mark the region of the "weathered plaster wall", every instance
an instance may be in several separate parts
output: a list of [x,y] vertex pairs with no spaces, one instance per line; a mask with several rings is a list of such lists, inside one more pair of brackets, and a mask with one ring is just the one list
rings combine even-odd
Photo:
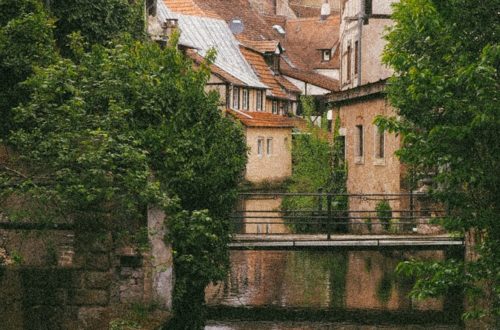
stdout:
[[[381,62],[382,52],[386,42],[383,38],[386,28],[394,23],[391,19],[379,17],[373,17],[368,19],[367,24],[361,24],[361,39],[360,36],[360,26],[357,19],[361,14],[361,0],[347,0],[344,6],[344,9],[342,13],[340,42],[341,60],[341,89],[345,90],[351,88],[358,86],[358,74],[355,73],[355,42],[361,40],[361,84],[365,84],[387,78],[392,74],[392,71]],[[392,13],[391,4],[398,1],[394,0],[373,0],[373,15],[389,15]],[[348,77],[348,48],[349,44],[351,48],[351,75]]]
[[[335,110],[340,112],[341,128],[345,133],[346,153],[348,168],[347,190],[351,194],[397,194],[401,192],[401,178],[403,174],[402,164],[394,154],[400,144],[400,138],[384,131],[384,158],[375,158],[376,143],[375,139],[377,128],[373,123],[376,115],[394,115],[394,111],[382,96],[367,100],[354,102],[341,106]],[[376,198],[370,199],[352,197],[349,202],[350,210],[374,210],[378,201]],[[363,156],[359,158],[356,154],[358,136],[356,125],[363,125]],[[393,210],[400,210],[400,200],[388,200]],[[373,213],[372,215],[374,223],[373,228],[375,232],[382,230]],[[363,223],[366,219],[361,219],[357,222]],[[365,213],[367,218],[371,215]]]
[[339,80],[339,74],[340,74],[338,69],[315,69],[314,71],[320,74],[328,77],[334,79]]
[[[324,0],[289,0],[290,4],[306,6],[307,7],[320,8],[324,2]],[[328,2],[330,5],[332,11],[339,11],[340,9],[340,2],[343,0],[329,0]],[[281,0],[276,0],[279,1]]]
[[[246,168],[245,179],[251,182],[274,181],[285,179],[290,176],[292,172],[291,155],[291,128],[256,128],[250,127],[246,129],[246,140],[249,147],[248,163]],[[259,156],[257,152],[257,143],[259,137],[264,138],[264,144],[263,155]],[[266,153],[266,138],[273,138],[272,154],[268,156]]]
[[383,50],[387,42],[383,38],[386,27],[390,26],[394,23],[389,19],[370,19],[369,24],[363,26],[361,48],[362,46],[361,65],[361,83],[362,85],[388,78],[392,75],[392,70],[382,63],[382,56]]

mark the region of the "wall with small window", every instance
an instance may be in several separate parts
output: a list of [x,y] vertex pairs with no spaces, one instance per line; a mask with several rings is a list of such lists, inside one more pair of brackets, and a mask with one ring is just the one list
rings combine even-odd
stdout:
[[245,175],[245,179],[251,182],[274,181],[282,180],[288,178],[291,174],[292,169],[291,164],[291,128],[282,128],[246,127],[246,138],[249,149],[248,161]]
[[[391,116],[396,114],[383,97],[366,100],[357,101],[337,107],[334,112],[339,112],[341,123],[341,130],[345,136],[345,151],[348,168],[348,192],[353,193],[398,193],[401,188],[402,167],[394,152],[399,149],[400,138],[381,130],[374,124],[374,120],[377,115]],[[336,118],[336,113],[331,117]]]

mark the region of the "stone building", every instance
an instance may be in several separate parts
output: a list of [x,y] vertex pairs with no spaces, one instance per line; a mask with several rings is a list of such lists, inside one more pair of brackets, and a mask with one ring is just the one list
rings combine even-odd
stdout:
[[[392,0],[371,1],[367,0],[345,0],[341,2],[340,39],[339,45],[340,53],[340,91],[330,94],[327,99],[334,114],[338,114],[341,122],[341,134],[345,139],[345,155],[348,166],[347,190],[352,194],[398,194],[406,192],[403,185],[404,167],[393,153],[400,148],[400,137],[381,130],[373,123],[377,115],[392,116],[396,113],[386,100],[384,91],[386,82],[393,72],[381,63],[382,52],[386,42],[383,38],[384,29],[392,23],[390,17]],[[369,198],[350,198],[350,210],[374,210],[381,197]],[[400,197],[387,198],[391,208],[396,211],[407,205]]]

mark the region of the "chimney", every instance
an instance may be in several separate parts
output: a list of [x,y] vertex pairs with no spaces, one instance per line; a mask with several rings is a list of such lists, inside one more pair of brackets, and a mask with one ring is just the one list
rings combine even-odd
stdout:
[[178,19],[176,18],[167,18],[164,23],[162,29],[163,27],[163,33],[166,37],[170,37],[174,31],[178,28]]
[[167,18],[163,23],[161,26],[161,30],[160,34],[157,38],[156,40],[160,45],[162,48],[166,47],[168,41],[175,30],[177,30],[178,26],[178,19],[176,18]]
[[328,0],[324,0],[324,3],[322,4],[320,18],[322,20],[324,20],[330,16],[331,12],[331,8],[329,3]]

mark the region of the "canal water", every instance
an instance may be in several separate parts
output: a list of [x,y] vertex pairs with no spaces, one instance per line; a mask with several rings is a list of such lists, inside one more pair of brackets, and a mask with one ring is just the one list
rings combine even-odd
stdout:
[[408,297],[414,280],[399,277],[394,270],[400,261],[412,259],[429,260],[445,260],[448,256],[447,250],[397,250],[391,249],[383,251],[376,250],[300,251],[231,251],[231,270],[226,281],[210,286],[206,289],[206,301],[209,308],[209,320],[204,330],[240,330],[261,329],[265,330],[356,329],[461,329],[460,317],[464,300],[459,296],[447,297],[420,301]]

